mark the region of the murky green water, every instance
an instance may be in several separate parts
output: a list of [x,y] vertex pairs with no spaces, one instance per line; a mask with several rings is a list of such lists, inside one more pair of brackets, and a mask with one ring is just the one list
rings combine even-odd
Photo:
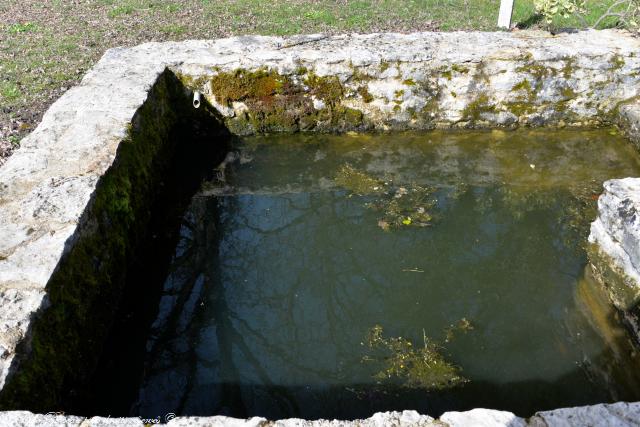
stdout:
[[370,416],[374,411],[413,409],[432,415],[475,407],[506,409],[527,417],[537,410],[607,401],[640,399],[639,363],[613,311],[589,276],[584,246],[603,180],[640,174],[640,158],[625,140],[609,131],[522,131],[512,132],[417,133],[356,136],[275,136],[240,140],[213,182],[205,183],[186,214],[179,243],[147,348],[149,358],[134,413],[150,417],[167,413],[239,416],[353,418]]

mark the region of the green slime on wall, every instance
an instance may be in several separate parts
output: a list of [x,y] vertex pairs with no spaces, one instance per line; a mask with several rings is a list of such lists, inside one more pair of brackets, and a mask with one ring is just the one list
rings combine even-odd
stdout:
[[177,142],[168,137],[172,129],[184,115],[193,111],[180,83],[171,72],[165,70],[151,90],[147,100],[134,116],[129,134],[120,144],[115,162],[99,181],[92,199],[84,213],[72,241],[74,246],[63,257],[47,285],[50,304],[32,324],[31,343],[23,342],[17,353],[29,355],[20,362],[18,373],[9,379],[0,396],[0,407],[7,409],[27,409],[43,413],[64,408],[68,401],[93,375],[118,309],[130,268],[134,268],[147,235],[152,206],[162,190],[164,173],[172,162]]

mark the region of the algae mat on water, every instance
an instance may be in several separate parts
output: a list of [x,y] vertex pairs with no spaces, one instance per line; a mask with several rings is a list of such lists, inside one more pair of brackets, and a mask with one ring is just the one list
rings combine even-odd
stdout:
[[506,409],[527,417],[537,410],[615,400],[639,400],[638,362],[613,313],[597,307],[585,276],[587,235],[603,180],[640,175],[640,156],[613,130],[573,131],[511,131],[474,132],[272,136],[241,139],[218,170],[218,179],[205,183],[185,214],[180,240],[148,344],[147,366],[134,412],[145,417],[168,412],[191,414],[261,415],[271,418],[363,418],[376,411],[412,409],[432,415],[475,407]]

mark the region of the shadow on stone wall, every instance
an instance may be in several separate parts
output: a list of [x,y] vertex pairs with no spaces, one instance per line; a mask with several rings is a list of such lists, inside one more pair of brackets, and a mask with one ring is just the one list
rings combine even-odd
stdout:
[[[141,368],[145,335],[156,310],[162,283],[175,244],[180,215],[201,181],[227,153],[228,133],[208,104],[196,110],[192,106],[191,92],[184,88],[172,72],[166,70],[157,80],[144,103],[135,114],[127,136],[120,144],[112,167],[102,176],[74,235],[65,243],[65,253],[47,285],[49,305],[32,324],[28,337],[17,350],[18,360],[0,396],[0,408],[5,409],[26,409],[39,412],[60,411],[79,413],[96,413],[95,402],[100,399],[108,399],[104,406],[113,406],[134,392],[123,387]],[[99,388],[95,384],[109,384],[108,388]]]

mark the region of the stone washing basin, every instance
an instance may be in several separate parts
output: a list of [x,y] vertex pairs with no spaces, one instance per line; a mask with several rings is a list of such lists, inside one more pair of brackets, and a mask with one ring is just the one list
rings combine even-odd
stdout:
[[[520,126],[568,127],[612,125],[619,127],[636,146],[640,140],[640,56],[640,41],[625,32],[606,30],[554,35],[543,32],[484,33],[474,32],[274,37],[249,36],[218,40],[157,43],[109,50],[80,83],[51,106],[40,124],[0,169],[0,404],[3,409],[26,409],[43,414],[57,408],[65,393],[84,381],[96,365],[120,301],[127,292],[127,262],[144,249],[145,234],[164,174],[183,147],[169,141],[174,128],[184,125],[207,128],[209,133],[246,135],[265,132],[331,132],[450,128],[514,128]],[[606,181],[590,236],[593,247],[591,262],[611,300],[638,338],[640,267],[640,178]],[[640,403],[621,403],[541,412],[526,420],[507,412],[479,409],[462,413],[445,413],[439,421],[451,425],[639,425]],[[44,415],[23,411],[0,412],[0,424],[80,425],[85,418],[55,414]],[[412,411],[378,414],[353,425],[431,425],[435,420]],[[235,420],[223,417],[168,419],[171,425],[271,425],[265,419]],[[142,425],[141,419],[109,420],[92,418],[89,425]],[[328,421],[283,420],[278,425],[334,425]]]

